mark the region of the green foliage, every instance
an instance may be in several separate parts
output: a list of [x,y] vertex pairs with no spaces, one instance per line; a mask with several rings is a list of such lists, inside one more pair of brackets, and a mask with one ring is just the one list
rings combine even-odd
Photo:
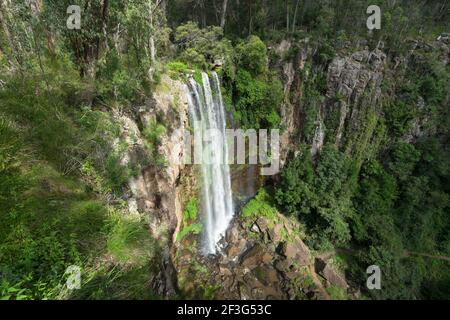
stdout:
[[[407,251],[448,255],[447,240],[448,219],[444,218],[445,212],[449,206],[448,188],[445,187],[448,175],[448,161],[444,160],[449,155],[438,146],[437,140],[425,139],[415,146],[400,142],[395,144],[392,148],[388,162],[383,167],[380,163],[372,161],[364,164],[362,168],[361,179],[354,203],[358,214],[354,216],[353,233],[354,240],[359,246],[363,245],[368,250],[359,255],[357,260],[362,271],[368,264],[377,264],[383,269],[384,283],[381,292],[369,292],[375,299],[416,299],[426,297],[443,297],[447,289],[443,282],[437,281],[446,277],[443,273],[445,268],[442,263],[433,259],[413,258],[403,259]],[[355,277],[362,279],[364,275],[360,274]]]
[[316,59],[316,63],[319,65],[328,65],[335,56],[336,54],[334,47],[331,44],[327,42],[322,42],[319,47],[315,57]]
[[21,288],[23,282],[20,282],[14,285],[9,284],[6,280],[2,279],[4,280],[0,283],[0,300],[30,300],[32,299],[32,295],[31,290],[30,290],[26,288]]
[[282,87],[279,80],[272,79],[272,82],[260,80],[252,77],[250,73],[242,69],[237,72],[235,87],[235,92],[236,108],[238,119],[244,128],[250,128],[254,129],[265,128],[277,128],[281,120],[278,112],[280,104],[282,100]]
[[186,50],[181,53],[180,58],[183,62],[184,61],[191,66],[197,66],[201,68],[207,68],[208,64],[204,54],[198,52],[198,51],[193,48],[187,48]]
[[237,63],[239,68],[244,68],[250,72],[254,76],[263,75],[268,72],[268,62],[267,49],[266,45],[259,37],[255,36],[250,36],[246,41],[241,43],[236,46],[236,55]]
[[82,274],[83,278],[81,288],[68,293],[66,298],[81,300],[152,300],[161,298],[153,293],[151,286],[151,282],[156,271],[153,266],[147,264],[142,266],[124,265],[125,266],[110,265],[103,265],[98,268]]
[[402,136],[408,132],[410,128],[410,124],[413,119],[415,115],[414,109],[411,109],[409,105],[401,101],[396,102],[398,103],[393,103],[389,104],[385,107],[386,121],[387,125],[396,136]]
[[362,169],[356,197],[354,200],[358,214],[353,217],[354,223],[352,226],[355,241],[365,242],[368,241],[375,244],[381,244],[390,242],[394,239],[397,232],[391,212],[395,200],[397,196],[397,185],[393,176],[389,175],[381,165],[377,161],[372,161],[365,164]]
[[345,290],[337,286],[333,285],[332,285],[325,290],[329,293],[329,294],[332,300],[346,300],[348,299],[347,294]]
[[201,85],[203,84],[202,74],[201,70],[196,67],[195,65],[193,69],[192,69],[182,62],[176,61],[171,61],[173,62],[169,62],[166,66],[168,70],[168,73],[171,78],[175,80],[182,80],[186,81],[188,77],[188,76],[192,76],[195,81]]
[[150,156],[150,160],[152,164],[160,166],[165,165],[165,160],[161,156],[158,149],[160,145],[161,141],[161,137],[166,134],[167,130],[165,126],[155,121],[151,121],[143,130],[143,134],[145,138],[144,142],[146,146]]
[[274,206],[273,200],[267,189],[263,188],[259,190],[257,195],[253,199],[248,202],[242,210],[243,217],[248,218],[262,216],[267,218],[270,220],[274,219],[277,212],[276,208]]
[[420,152],[415,149],[413,145],[407,143],[399,142],[393,148],[391,152],[391,160],[389,164],[389,168],[394,175],[400,180],[404,180],[411,176],[416,165],[416,164],[420,158]]
[[310,153],[306,148],[302,149],[301,155],[289,163],[282,173],[282,180],[276,195],[277,202],[287,213],[296,215],[309,229],[309,243],[319,249],[326,249],[332,245],[345,245],[350,239],[350,232],[348,220],[353,214],[353,209],[349,194],[346,190],[347,179],[350,165],[343,154],[330,145],[326,145],[322,151],[319,161],[314,170]]
[[149,262],[148,261],[154,257],[155,245],[147,227],[139,219],[116,216],[111,219],[110,226],[110,232],[108,233],[107,246],[108,253],[112,255],[117,262],[121,263],[132,264],[135,266],[142,266]]
[[191,234],[196,235],[200,234],[203,226],[200,222],[196,222],[198,218],[198,203],[196,198],[191,198],[186,205],[185,209],[183,212],[183,217],[182,228],[177,235],[177,241],[181,241],[187,236]]
[[[131,174],[132,168],[121,166],[120,161],[127,146],[123,144],[113,150],[110,142],[119,136],[119,124],[115,124],[108,113],[66,104],[70,100],[72,90],[82,87],[73,73],[54,69],[56,76],[47,85],[39,80],[32,72],[23,79],[10,78],[7,85],[1,89],[0,138],[0,270],[1,296],[10,299],[48,299],[63,298],[70,294],[65,288],[65,269],[71,265],[79,265],[84,271],[92,268],[94,261],[107,253],[107,230],[112,230],[113,243],[124,234],[119,227],[114,228],[107,201],[122,193],[122,188]],[[130,256],[127,264],[136,264]],[[126,263],[127,256],[122,256],[121,263]]]
[[196,198],[191,198],[186,205],[185,211],[183,213],[183,223],[184,223],[188,224],[189,222],[194,221],[197,219],[198,211],[198,202]]
[[180,75],[191,73],[187,65],[181,62],[177,61],[171,61],[173,62],[169,62],[166,66],[168,70],[170,78],[177,79],[181,76]]
[[277,202],[283,209],[286,214],[291,215],[298,215],[309,214],[311,211],[313,194],[314,170],[311,156],[306,147],[303,147],[300,155],[290,162],[288,166],[283,170],[281,183],[276,195]]
[[195,223],[188,225],[183,227],[183,228],[179,233],[177,236],[177,241],[181,241],[187,236],[191,234],[195,235],[199,235],[201,233],[203,226],[201,223]]
[[[164,62],[170,76],[179,80],[189,73],[201,84],[201,70],[216,69],[222,78],[227,111],[234,111],[236,123],[246,128],[274,128],[280,125],[279,107],[284,99],[282,84],[270,68],[278,68],[280,59],[294,59],[299,52],[295,43],[307,38],[314,54],[300,74],[302,101],[294,101],[302,122],[297,127],[300,141],[311,143],[320,107],[326,106],[324,122],[327,144],[314,163],[307,148],[286,165],[276,192],[264,188],[244,209],[243,216],[261,215],[272,218],[279,206],[287,215],[296,215],[308,230],[308,243],[319,250],[351,244],[360,250],[347,271],[356,283],[365,283],[367,265],[378,264],[383,271],[383,290],[365,293],[376,299],[448,298],[450,280],[447,261],[408,255],[410,251],[450,256],[450,227],[448,217],[450,205],[450,158],[447,146],[449,138],[448,69],[441,61],[446,52],[440,50],[435,40],[438,34],[445,31],[450,13],[446,2],[402,1],[228,1],[225,29],[213,26],[218,24],[217,5],[203,0],[200,8],[189,1],[173,1],[157,6],[155,1],[133,0],[120,1],[76,0],[84,8],[82,24],[89,27],[75,32],[66,28],[68,1],[47,0],[36,12],[24,1],[3,1],[0,45],[0,299],[119,299],[154,298],[150,286],[159,252],[158,244],[149,236],[146,222],[121,215],[126,181],[140,169],[135,163],[121,164],[128,145],[120,140],[120,124],[109,112],[113,106],[119,112],[130,112],[151,95],[152,84],[157,84]],[[373,108],[372,100],[364,99],[362,113],[346,123],[341,143],[345,154],[333,147],[339,116],[339,107],[326,104],[327,66],[336,54],[348,55],[363,36],[371,51],[382,41],[388,57],[383,80],[384,112]],[[150,162],[164,165],[157,150],[167,129],[156,121],[145,126],[144,135]],[[363,13],[370,3],[383,7],[383,29],[366,34],[365,19],[355,19],[354,13]],[[200,232],[196,201],[191,199],[186,207],[179,239]],[[74,263],[84,269],[82,289],[70,293],[64,287],[66,267]],[[272,48],[288,37],[295,44],[285,57],[280,57]],[[197,287],[199,297],[213,298],[217,287],[212,284]],[[170,43],[171,29],[167,27],[166,13],[174,29],[175,46]],[[423,132],[405,142],[411,135],[412,123]],[[342,298],[342,292],[333,287],[329,289],[331,296]],[[192,273],[205,273],[205,268],[196,264]],[[418,44],[411,51],[411,39]],[[337,95],[336,105],[344,98]]]
[[220,61],[227,66],[229,72],[233,73],[232,67],[233,65],[233,49],[230,41],[223,36],[223,31],[220,27],[212,26],[206,28],[200,29],[196,23],[192,22],[188,22],[188,23],[178,26],[175,32],[175,41],[180,47],[180,60],[191,67],[196,67],[202,69],[208,69]]
[[[106,215],[105,207],[100,203],[90,199],[90,195],[79,189],[75,182],[62,176],[51,168],[44,166],[39,166],[23,176],[18,172],[11,172],[6,180],[2,180],[0,187],[0,206],[2,213],[0,217],[1,238],[0,253],[0,271],[3,281],[11,283],[21,283],[21,288],[29,290],[27,295],[33,298],[55,297],[59,295],[62,278],[66,268],[70,265],[82,265],[97,255],[101,246],[98,240],[102,238],[102,230]],[[12,204],[9,199],[16,199]]]
[[113,98],[123,103],[138,103],[139,92],[143,90],[142,86],[143,82],[139,80],[140,76],[138,71],[133,69],[121,60],[118,53],[114,50],[111,50],[105,57],[98,62],[97,81],[97,90],[100,99],[107,101]]

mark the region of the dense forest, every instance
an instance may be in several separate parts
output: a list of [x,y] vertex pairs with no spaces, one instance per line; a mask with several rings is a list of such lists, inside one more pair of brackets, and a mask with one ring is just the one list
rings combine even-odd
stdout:
[[[289,141],[281,147],[285,154],[281,174],[265,179],[255,197],[242,209],[242,216],[282,214],[283,218],[296,220],[297,233],[315,256],[334,251],[336,266],[344,273],[350,287],[361,291],[361,299],[450,299],[450,93],[449,38],[450,5],[448,1],[404,0],[208,0],[0,0],[0,299],[111,299],[214,298],[215,286],[203,286],[201,294],[182,289],[181,277],[169,296],[156,288],[167,268],[168,255],[177,260],[176,243],[201,233],[199,205],[201,199],[190,190],[183,204],[182,230],[173,238],[174,227],[161,239],[155,232],[152,213],[141,209],[137,215],[129,213],[130,183],[144,172],[161,172],[170,165],[159,151],[167,134],[177,125],[158,114],[146,124],[135,115],[158,101],[155,95],[171,95],[175,102],[169,118],[176,120],[178,95],[164,81],[184,82],[188,73],[200,84],[202,72],[217,70],[230,126],[258,129],[280,129]],[[83,267],[83,285],[79,291],[66,288],[66,270],[71,264]],[[366,268],[376,264],[382,271],[382,290],[365,289]],[[382,9],[381,30],[367,30],[367,6],[374,4]],[[123,139],[122,114],[136,121],[140,137]],[[66,10],[71,4],[81,7],[81,28],[68,28],[72,12]],[[124,162],[137,140],[143,140],[143,156]],[[200,277],[207,272],[198,259],[192,268]],[[328,290],[332,298],[347,298],[347,294],[336,294]],[[179,182],[190,181],[187,173]]]

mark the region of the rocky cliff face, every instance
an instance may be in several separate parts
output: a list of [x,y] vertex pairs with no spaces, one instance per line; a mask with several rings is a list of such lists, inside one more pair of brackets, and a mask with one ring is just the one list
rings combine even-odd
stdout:
[[[197,262],[207,266],[209,273],[204,275],[205,283],[212,287],[219,284],[215,291],[216,297],[224,299],[330,299],[326,288],[330,286],[338,287],[349,294],[349,298],[357,298],[358,294],[352,292],[343,275],[333,264],[333,255],[315,257],[303,242],[298,232],[301,228],[294,219],[289,219],[278,213],[273,218],[261,217],[236,217],[223,242],[224,252],[217,257],[206,259],[202,258]],[[363,156],[355,145],[357,140],[368,144],[372,141],[377,120],[381,113],[381,87],[386,65],[386,55],[379,49],[371,51],[365,49],[346,56],[338,56],[331,61],[326,71],[326,92],[320,104],[315,105],[317,116],[314,123],[314,133],[309,141],[302,134],[301,128],[305,121],[305,109],[312,106],[306,104],[303,98],[305,85],[311,71],[307,67],[317,50],[306,40],[296,44],[295,51],[291,42],[285,41],[275,48],[276,53],[281,59],[278,66],[281,71],[284,86],[285,98],[281,111],[284,130],[281,139],[282,166],[290,155],[295,152],[300,142],[309,143],[313,157],[319,154],[324,143],[329,142],[333,143],[343,151]],[[177,262],[179,268],[188,268],[191,255],[185,252]],[[368,117],[374,122],[367,127]]]
[[341,146],[346,142],[341,140],[343,139],[344,128],[351,130],[356,130],[363,120],[363,117],[369,107],[379,114],[380,106],[381,86],[386,57],[384,53],[377,49],[373,51],[364,50],[357,52],[348,57],[338,57],[333,60],[328,69],[328,88],[326,97],[327,99],[322,107],[321,113],[325,114],[325,118],[333,112],[333,109],[338,109],[338,123],[335,129],[335,136],[333,137],[337,146]]
[[[164,237],[168,240],[180,224],[181,214],[180,200],[176,192],[181,174],[185,167],[182,161],[185,141],[184,131],[188,126],[188,106],[184,84],[164,76],[155,91],[153,96],[143,107],[139,107],[133,115],[121,115],[120,119],[124,124],[122,134],[131,146],[122,162],[134,161],[142,165],[142,172],[129,180],[130,193],[127,200],[130,212],[150,214],[151,219],[151,228],[154,235]],[[159,143],[154,152],[157,156],[151,156],[145,142],[146,137],[143,132],[153,123],[159,123],[165,125],[165,132],[158,137]],[[157,157],[161,163],[154,163]]]
[[[290,41],[284,39],[279,45],[274,48],[275,53],[280,59],[274,67],[280,69],[284,90],[284,101],[281,110],[282,125],[284,130],[280,138],[280,149],[281,165],[283,166],[287,160],[288,154],[292,149],[292,145],[298,143],[299,128],[301,127],[301,115],[304,81],[299,75],[305,68],[307,61],[311,58],[314,53],[315,49],[310,45],[307,39],[295,44]],[[294,57],[290,57],[290,54],[295,51]]]
[[[196,186],[196,181],[191,168],[187,168],[183,163],[183,156],[185,140],[184,130],[188,128],[188,104],[185,92],[185,85],[180,81],[173,80],[163,75],[161,82],[155,90],[152,98],[147,101],[145,105],[134,109],[133,112],[113,115],[117,122],[121,123],[121,135],[120,140],[125,141],[129,147],[121,160],[123,165],[133,162],[139,169],[138,174],[130,179],[128,183],[129,187],[124,196],[127,202],[129,213],[142,216],[148,221],[152,236],[156,239],[160,247],[160,267],[155,277],[153,286],[157,294],[168,297],[175,295],[176,280],[172,262],[173,246],[175,242],[175,236],[181,225],[183,208],[188,196]],[[159,143],[154,146],[157,150],[149,150],[145,130],[151,130],[152,123],[163,124],[165,128],[164,132],[158,137]]]
[[[348,55],[339,55],[332,60],[325,70],[320,70],[326,73],[326,92],[318,104],[312,104],[304,99],[305,83],[316,75],[310,74],[317,71],[305,67],[310,64],[319,50],[306,39],[294,45],[290,42],[284,41],[274,50],[281,59],[277,67],[281,70],[285,93],[285,102],[281,109],[282,121],[285,128],[281,143],[282,157],[284,161],[290,151],[295,151],[295,146],[302,142],[310,145],[312,155],[315,156],[319,153],[325,142],[333,142],[340,148],[349,152],[353,151],[355,139],[363,137],[370,140],[372,132],[363,131],[368,115],[378,116],[381,112],[381,89],[386,63],[386,56],[380,48],[370,51],[366,49],[358,51]],[[316,116],[312,133],[310,138],[306,136],[302,130],[306,125],[307,118],[305,114],[312,108]]]
[[[224,249],[221,255],[211,258],[201,257],[197,251],[199,236],[191,236],[181,244],[177,242],[176,236],[181,228],[183,208],[188,200],[196,194],[197,185],[195,167],[183,165],[184,129],[188,128],[188,107],[184,84],[165,76],[146,105],[135,110],[134,114],[117,115],[117,119],[123,123],[122,136],[132,146],[124,158],[123,163],[131,161],[143,164],[141,173],[130,180],[127,200],[130,213],[148,215],[151,232],[161,245],[161,268],[154,280],[155,291],[162,296],[173,296],[178,290],[192,297],[203,297],[209,289],[216,297],[226,299],[329,299],[325,286],[334,285],[346,290],[348,286],[343,276],[325,260],[316,260],[298,235],[299,225],[292,219],[288,219],[279,214],[270,219],[262,217],[247,218],[237,217],[228,232],[223,245]],[[314,134],[309,142],[313,156],[318,154],[325,142],[331,142],[347,152],[354,152],[355,140],[371,141],[375,125],[366,127],[368,115],[373,116],[375,122],[381,110],[381,89],[386,57],[380,49],[358,51],[348,56],[338,56],[332,60],[326,72],[326,94],[317,107]],[[304,99],[304,87],[311,71],[305,67],[317,51],[306,40],[296,44],[295,54],[291,58],[292,44],[285,40],[276,48],[277,54],[283,58],[279,65],[282,71],[285,99],[281,112],[284,131],[281,140],[282,164],[306,137],[302,136],[301,128],[305,121],[304,117],[306,105]],[[145,159],[149,157],[144,134],[145,128],[155,121],[165,124],[166,132],[161,136],[157,153],[159,157],[165,160],[165,164],[147,164]]]

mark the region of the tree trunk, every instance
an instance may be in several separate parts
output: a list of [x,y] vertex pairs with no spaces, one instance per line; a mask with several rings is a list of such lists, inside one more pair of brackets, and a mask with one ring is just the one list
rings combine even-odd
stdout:
[[221,15],[220,27],[223,28],[225,27],[226,21],[226,17],[228,2],[228,0],[223,0],[223,3]]
[[300,0],[297,0],[294,14],[292,26],[292,32],[295,32],[296,24],[296,22],[298,10]]
[[156,50],[154,38],[154,26],[153,17],[154,11],[159,4],[158,0],[154,7],[153,8],[153,4],[152,0],[150,0],[149,3],[149,16],[150,34],[148,42],[149,47],[151,64],[153,65],[155,63],[156,59]]
[[109,51],[108,39],[107,28],[107,24],[109,13],[109,0],[104,0],[103,4],[102,15],[102,25],[103,39],[101,47],[104,47],[106,51]]
[[288,0],[286,0],[286,28],[287,32],[289,32],[290,28],[290,17],[289,8],[289,4]]

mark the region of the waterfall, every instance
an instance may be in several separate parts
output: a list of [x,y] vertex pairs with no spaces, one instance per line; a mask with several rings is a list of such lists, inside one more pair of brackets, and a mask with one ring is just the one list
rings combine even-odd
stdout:
[[[206,254],[215,254],[218,243],[224,235],[233,217],[234,211],[232,200],[230,169],[227,161],[228,157],[228,153],[226,137],[226,120],[224,106],[220,88],[220,83],[217,74],[213,72],[211,78],[205,73],[202,73],[202,84],[197,83],[194,79],[190,78],[188,97],[190,117],[193,124],[198,124],[194,128],[194,133],[195,139],[201,138],[202,160],[201,164],[202,186],[202,201],[205,212],[205,221],[203,231],[203,252]],[[221,134],[209,134],[211,128]]]

